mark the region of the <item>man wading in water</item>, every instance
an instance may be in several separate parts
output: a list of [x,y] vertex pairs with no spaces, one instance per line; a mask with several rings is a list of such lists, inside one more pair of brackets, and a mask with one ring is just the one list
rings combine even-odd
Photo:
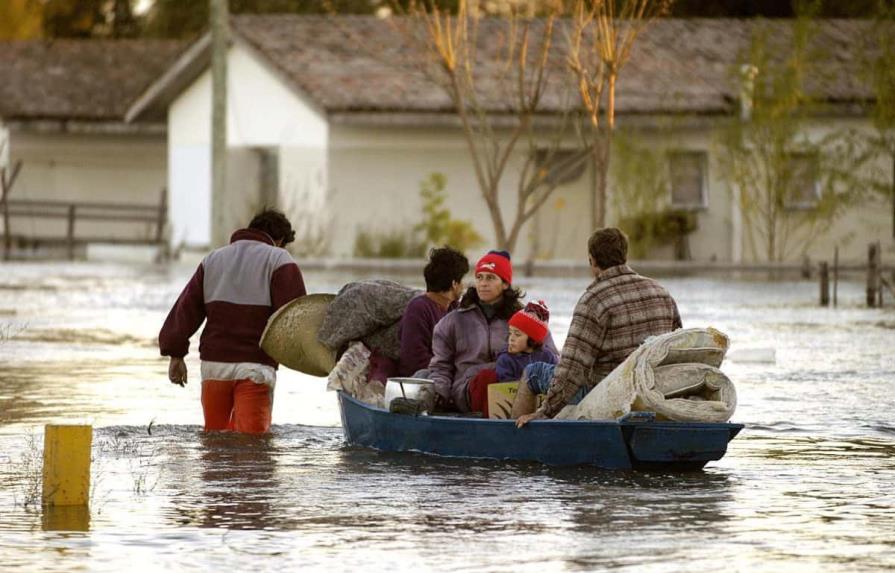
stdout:
[[218,249],[206,256],[172,308],[159,334],[160,354],[170,357],[169,380],[183,387],[187,382],[187,370],[183,358],[189,351],[189,339],[207,319],[200,341],[202,388],[201,398],[206,430],[233,430],[246,433],[263,433],[269,431],[277,364],[258,345],[270,316],[287,302],[306,294],[301,271],[291,256],[283,247],[294,240],[295,234],[288,219],[277,210],[265,210],[254,217],[248,228],[234,232],[229,245]]

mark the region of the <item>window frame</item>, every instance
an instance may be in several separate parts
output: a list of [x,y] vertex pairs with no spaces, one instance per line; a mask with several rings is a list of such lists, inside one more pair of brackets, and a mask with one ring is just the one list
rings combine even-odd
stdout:
[[[556,149],[552,149],[544,147],[538,147],[532,151],[533,166],[537,169],[541,169],[548,163],[547,157],[552,154],[551,161],[555,162],[563,156],[568,157],[580,153],[582,149],[574,148],[567,148],[561,147]],[[575,184],[579,182],[587,173],[590,163],[587,158],[582,158],[579,165],[575,166],[575,171],[561,180],[549,182],[555,189]],[[551,168],[548,166],[548,175]],[[545,180],[546,184],[549,175]]]
[[812,185],[813,189],[813,199],[808,201],[801,200],[797,201],[792,201],[786,196],[783,197],[783,209],[789,212],[810,211],[816,209],[821,199],[821,188],[819,174],[819,157],[816,153],[795,151],[786,153],[786,160],[802,158],[811,162],[811,173],[813,177]]
[[[709,209],[708,170],[708,151],[700,149],[672,149],[667,152],[667,164],[669,179],[668,188],[669,205],[672,209],[676,209],[688,211],[705,211]],[[686,203],[680,202],[675,202],[674,192],[673,161],[675,156],[694,156],[698,156],[699,162],[701,179],[700,184],[700,200],[696,203],[690,202]]]

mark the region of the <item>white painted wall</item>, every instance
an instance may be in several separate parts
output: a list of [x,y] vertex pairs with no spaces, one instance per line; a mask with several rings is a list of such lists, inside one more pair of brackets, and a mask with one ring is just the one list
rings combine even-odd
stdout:
[[[470,220],[487,242],[479,250],[494,247],[494,235],[491,220],[479,193],[466,146],[458,130],[446,128],[393,128],[352,127],[341,125],[331,129],[330,184],[326,207],[331,228],[330,254],[341,257],[351,256],[357,231],[363,229],[379,233],[395,229],[409,229],[421,219],[419,185],[431,172],[439,171],[447,175],[451,209],[453,217]],[[698,212],[698,229],[690,237],[691,256],[696,261],[742,262],[758,261],[745,246],[742,230],[738,228],[738,209],[719,165],[716,128],[680,128],[670,133],[655,131],[641,134],[645,144],[673,149],[705,151],[708,155],[707,176],[708,207]],[[514,260],[524,261],[530,253],[532,232],[539,233],[538,258],[579,260],[584,256],[586,241],[592,231],[590,223],[591,204],[589,178],[585,176],[574,184],[558,189],[539,214],[537,222],[529,222],[514,254]],[[834,246],[839,245],[841,261],[860,262],[866,258],[867,243],[879,240],[888,251],[895,252],[892,239],[892,206],[888,199],[878,198],[850,211],[820,235],[806,252],[812,260],[831,260]],[[508,220],[514,208],[515,176],[519,162],[518,156],[508,169],[505,185],[504,211]],[[867,123],[839,121],[810,129],[811,137],[819,137],[833,127],[867,127]],[[657,248],[651,254],[651,258],[673,258],[672,248]],[[891,166],[883,159],[879,167],[886,177],[891,177]],[[614,224],[616,215],[610,210],[608,222]],[[610,180],[610,193],[616,192]]]
[[8,166],[9,162],[9,150],[10,146],[9,141],[9,130],[5,126],[1,120],[0,122],[0,168]]
[[[322,197],[326,187],[326,164],[329,127],[324,114],[298,92],[246,44],[237,39],[228,55],[228,144],[229,148],[276,147],[281,149],[281,181],[299,179],[319,183],[309,192],[316,197]],[[172,244],[205,249],[210,243],[211,180],[210,171],[210,122],[211,80],[210,71],[206,71],[173,102],[168,112],[168,136],[170,165],[169,180],[171,196]],[[229,182],[231,189],[244,189],[246,193],[254,193],[258,188],[249,181]],[[240,197],[238,202],[250,205],[256,202],[256,197]],[[292,192],[281,185],[280,194],[290,196]],[[244,175],[255,171],[241,168],[235,171]],[[287,158],[301,157],[302,161],[287,163]],[[234,219],[243,219],[241,211]]]
[[[669,170],[669,163],[661,157],[667,152],[703,152],[707,158],[704,175],[707,202],[705,208],[694,210],[698,227],[688,238],[691,257],[697,261],[730,261],[733,257],[733,252],[738,241],[734,240],[736,233],[732,218],[733,205],[731,195],[721,175],[714,146],[714,136],[712,130],[705,126],[696,127],[683,125],[678,127],[657,127],[634,129],[618,136],[630,137],[637,146],[658,155],[663,169]],[[619,216],[615,209],[616,196],[624,191],[616,187],[614,179],[610,177],[609,186],[610,197],[607,224],[617,224]],[[674,259],[674,249],[672,245],[660,246],[656,245],[646,256],[650,259]],[[662,205],[671,206],[670,187],[666,196],[658,198]],[[612,173],[618,168],[620,157],[618,152],[614,152]],[[663,176],[668,183],[671,171],[666,171]]]
[[[47,134],[15,131],[10,134],[10,162],[22,160],[22,169],[10,195],[10,199],[46,200],[80,202],[107,202],[131,205],[158,205],[166,179],[167,166],[164,135],[117,135]],[[110,235],[115,237],[140,238],[154,237],[155,225],[127,223],[78,221],[76,232],[78,236]],[[11,223],[11,232],[35,236],[65,236],[65,219],[56,220],[16,217]]]
[[334,228],[331,210],[327,208],[327,192],[329,188],[329,154],[326,149],[304,146],[285,145],[278,148],[279,158],[279,192],[278,203],[291,222],[296,233],[296,241],[290,247],[295,254],[301,256],[322,256],[331,254],[329,237],[338,234],[338,229]]
[[[435,171],[447,175],[448,206],[454,219],[469,220],[486,241],[477,251],[483,251],[495,247],[493,224],[478,187],[466,143],[458,129],[445,128],[392,128],[353,127],[341,125],[331,128],[330,185],[327,208],[332,220],[331,253],[342,258],[352,256],[357,231],[362,229],[382,233],[397,229],[407,231],[422,220],[420,183]],[[582,220],[583,213],[589,213],[588,179],[586,175],[575,183],[559,190],[545,208],[541,247],[557,258],[568,258],[571,253],[581,252],[590,232],[588,219]],[[501,204],[508,228],[515,215],[517,176],[523,155],[517,155],[508,167]],[[533,227],[530,221],[521,235],[513,256],[515,261],[525,261],[531,247],[529,232]]]
[[[813,261],[832,261],[835,248],[839,246],[841,262],[866,262],[868,243],[879,241],[883,245],[884,260],[887,252],[895,254],[895,242],[892,238],[893,234],[892,207],[891,199],[871,194],[865,202],[849,210],[841,217],[834,220],[831,225],[820,230],[804,253]],[[867,119],[843,119],[833,120],[827,119],[808,126],[805,131],[807,137],[815,142],[829,135],[835,130],[853,130],[870,134],[872,127]],[[739,248],[743,262],[765,261],[766,257],[764,243],[759,240],[757,247],[759,252],[757,256],[752,252],[743,229],[740,245],[733,245]],[[886,183],[892,180],[892,166],[887,158],[879,157],[873,167]],[[787,259],[792,262],[798,262],[801,258],[798,252],[793,252]],[[718,181],[722,190],[730,195],[730,191],[725,182]],[[713,237],[721,236],[713,233]]]
[[[1,120],[0,123],[0,169],[8,168],[9,164],[9,149],[10,145],[9,138],[9,132]],[[5,220],[0,216],[0,232],[5,232]],[[2,194],[3,190],[0,190],[0,194]]]
[[[420,182],[437,170],[447,176],[451,211],[454,218],[470,220],[486,241],[480,251],[495,246],[493,224],[478,188],[465,142],[458,130],[446,128],[382,128],[337,126],[332,129],[330,161],[331,183],[327,209],[333,214],[332,254],[343,257],[351,256],[357,229],[365,229],[380,233],[393,229],[408,229],[421,220]],[[525,224],[513,259],[522,262],[534,251],[534,236],[538,236],[535,257],[539,259],[584,260],[587,241],[592,231],[591,218],[592,206],[590,173],[586,172],[580,179],[557,189],[535,217]],[[691,252],[695,260],[729,260],[733,242],[730,230],[730,196],[710,161],[708,176],[709,208],[699,213],[699,228],[691,237]],[[641,134],[645,145],[662,145],[673,149],[706,151],[711,159],[711,137],[707,130],[690,130],[675,134],[674,138],[654,133]],[[505,178],[502,205],[507,227],[514,216],[516,184],[523,157],[520,151],[509,164]],[[672,249],[656,249],[652,257],[672,258]],[[610,201],[609,225],[616,220]],[[609,193],[615,192],[610,180]]]

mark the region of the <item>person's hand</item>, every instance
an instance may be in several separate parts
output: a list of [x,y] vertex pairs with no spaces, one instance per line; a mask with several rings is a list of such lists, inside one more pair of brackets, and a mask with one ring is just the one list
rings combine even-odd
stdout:
[[187,383],[187,369],[183,358],[170,357],[170,360],[168,372],[169,380],[174,384],[184,387]]
[[440,394],[436,393],[435,396],[435,403],[433,409],[435,411],[441,411],[439,412],[449,411],[451,406],[451,402]]
[[517,418],[516,423],[516,428],[521,428],[525,425],[532,420],[539,419],[544,419],[547,417],[539,411],[536,411],[535,413],[523,415]]

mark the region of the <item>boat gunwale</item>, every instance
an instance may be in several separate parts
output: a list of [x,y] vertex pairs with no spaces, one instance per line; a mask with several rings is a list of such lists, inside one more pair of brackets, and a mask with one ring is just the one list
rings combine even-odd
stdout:
[[[711,422],[657,421],[595,420],[545,419],[532,420],[529,424],[545,425],[590,426],[612,426],[661,428],[716,429],[724,428],[738,432],[744,429],[745,425],[740,423],[726,422]],[[345,399],[377,414],[388,417],[397,416],[448,423],[457,422],[481,424],[515,424],[515,420],[507,419],[482,418],[469,416],[451,416],[429,415],[416,416],[392,413],[385,409],[365,403],[341,391],[337,391],[340,400]]]

